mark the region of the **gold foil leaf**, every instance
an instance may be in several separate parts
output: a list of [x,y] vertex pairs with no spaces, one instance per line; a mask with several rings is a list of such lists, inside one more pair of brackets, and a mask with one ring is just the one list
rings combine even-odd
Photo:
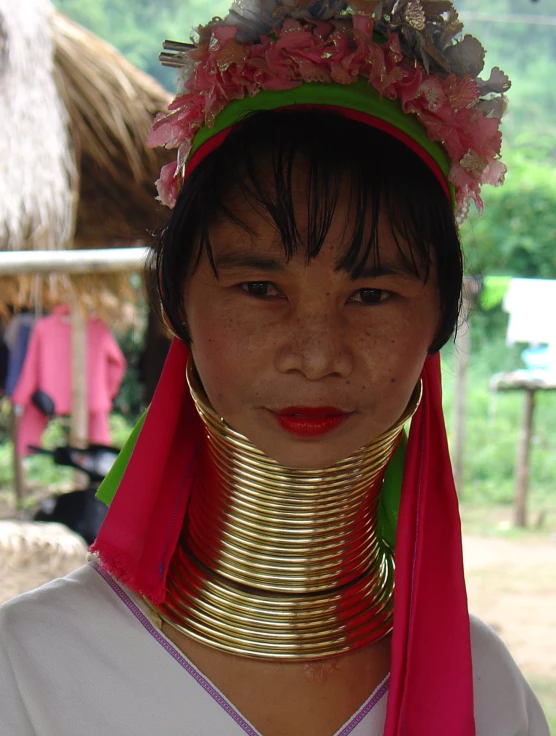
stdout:
[[420,0],[410,0],[404,11],[404,19],[411,27],[418,31],[423,31],[426,27],[426,15]]

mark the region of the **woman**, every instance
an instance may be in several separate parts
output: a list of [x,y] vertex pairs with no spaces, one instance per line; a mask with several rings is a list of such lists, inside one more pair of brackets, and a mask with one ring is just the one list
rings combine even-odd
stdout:
[[[538,703],[504,646],[490,629],[467,614],[458,513],[442,416],[438,351],[455,329],[463,264],[453,215],[464,216],[471,198],[480,206],[480,184],[501,182],[499,120],[509,82],[499,69],[481,83],[482,49],[472,38],[452,42],[461,28],[450,2],[388,2],[360,1],[347,8],[343,2],[232,8],[230,15],[201,29],[195,49],[172,43],[166,62],[183,68],[183,92],[155,124],[150,143],[178,147],[177,162],[162,170],[159,197],[174,210],[154,256],[154,284],[175,338],[153,402],[100,492],[111,508],[95,545],[92,565],[2,608],[0,698],[6,734],[261,734],[268,736],[396,735],[545,736],[549,731]],[[403,428],[412,417],[408,442]]]

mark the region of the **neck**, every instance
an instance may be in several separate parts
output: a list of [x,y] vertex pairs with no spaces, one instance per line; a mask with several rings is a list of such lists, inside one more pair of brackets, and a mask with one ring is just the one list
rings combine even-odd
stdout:
[[392,626],[393,554],[377,534],[379,493],[383,474],[405,424],[420,402],[420,384],[416,390],[405,413],[390,430],[343,461],[324,469],[294,469],[281,466],[256,448],[215,414],[196,380],[191,362],[187,372],[190,389],[205,429],[206,441],[182,536],[169,569],[166,600],[159,610],[161,617],[182,632],[219,649],[246,656],[293,660],[315,659],[350,651],[375,642],[390,632]]

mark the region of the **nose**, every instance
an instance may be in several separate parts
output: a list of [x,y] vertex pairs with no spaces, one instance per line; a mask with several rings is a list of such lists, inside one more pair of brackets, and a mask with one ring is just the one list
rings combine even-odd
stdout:
[[353,370],[353,355],[348,342],[345,326],[337,315],[330,312],[320,313],[313,310],[293,316],[286,328],[284,340],[278,348],[276,356],[276,368],[283,373],[298,372],[310,380],[318,380],[328,376],[349,377]]

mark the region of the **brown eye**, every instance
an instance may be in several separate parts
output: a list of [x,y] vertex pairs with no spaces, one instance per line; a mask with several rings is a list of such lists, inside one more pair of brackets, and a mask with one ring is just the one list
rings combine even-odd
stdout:
[[379,304],[391,297],[391,293],[387,291],[379,289],[359,289],[350,299],[350,301],[361,304],[368,305],[374,305]]
[[260,298],[280,296],[280,293],[272,283],[262,281],[264,282],[244,282],[240,284],[240,288],[242,289],[251,296]]

